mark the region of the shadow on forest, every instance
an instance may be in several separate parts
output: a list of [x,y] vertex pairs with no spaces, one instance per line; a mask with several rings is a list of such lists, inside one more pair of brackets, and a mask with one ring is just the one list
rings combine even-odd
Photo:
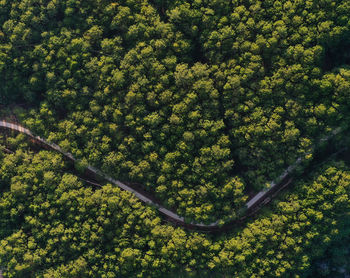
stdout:
[[344,37],[346,37],[347,38],[337,42],[335,45],[331,46],[325,46],[324,58],[322,62],[322,69],[325,71],[329,71],[333,70],[333,69],[343,65],[350,65],[350,34]]

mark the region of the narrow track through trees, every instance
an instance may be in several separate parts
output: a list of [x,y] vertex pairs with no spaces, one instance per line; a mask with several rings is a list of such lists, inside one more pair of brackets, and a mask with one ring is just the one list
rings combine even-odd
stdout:
[[[246,203],[245,207],[246,209],[244,215],[241,217],[228,222],[223,225],[219,225],[219,220],[209,224],[191,222],[187,223],[183,217],[166,208],[161,204],[146,196],[142,193],[120,181],[117,180],[104,173],[98,169],[90,165],[87,165],[86,172],[91,175],[116,185],[122,189],[131,192],[139,199],[145,203],[155,206],[157,210],[167,217],[169,221],[177,225],[180,225],[188,229],[215,232],[226,230],[232,226],[246,220],[250,215],[254,214],[264,205],[270,202],[272,198],[276,196],[279,191],[289,185],[292,180],[291,174],[302,161],[302,157],[299,157],[294,164],[288,167],[276,180],[271,182],[269,187],[264,189],[258,193]],[[26,135],[32,139],[35,143],[60,153],[69,160],[76,162],[77,160],[72,154],[64,151],[56,144],[50,142],[40,137],[35,135],[29,130],[17,124],[11,123],[2,119],[0,122],[0,128],[15,131]],[[341,128],[337,128],[329,135],[321,139],[321,141],[327,141],[335,135],[341,132]]]

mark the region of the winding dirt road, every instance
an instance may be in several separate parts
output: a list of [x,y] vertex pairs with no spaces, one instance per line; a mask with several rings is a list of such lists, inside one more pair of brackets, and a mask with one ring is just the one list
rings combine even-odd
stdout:
[[[191,229],[205,231],[222,231],[235,224],[238,224],[245,220],[246,218],[254,213],[267,203],[283,188],[284,188],[291,183],[292,179],[290,175],[297,166],[302,162],[302,158],[300,156],[293,165],[289,166],[276,180],[271,182],[269,187],[264,189],[258,193],[245,204],[246,209],[245,214],[241,218],[230,221],[222,226],[218,224],[220,220],[209,224],[197,223],[193,222],[187,223],[183,217],[166,208],[161,204],[146,196],[141,192],[134,189],[120,181],[114,179],[108,175],[88,164],[86,171],[94,176],[107,181],[123,189],[132,193],[138,198],[145,203],[155,206],[157,210],[166,216],[168,220],[178,225]],[[71,153],[65,152],[57,145],[46,140],[38,136],[36,136],[29,130],[19,125],[8,122],[4,120],[0,120],[0,128],[15,131],[26,135],[32,139],[35,143],[46,146],[46,148],[53,150],[60,153],[68,159],[74,162],[78,161]],[[337,128],[329,135],[321,139],[321,141],[327,141],[332,137],[342,131],[341,128]]]

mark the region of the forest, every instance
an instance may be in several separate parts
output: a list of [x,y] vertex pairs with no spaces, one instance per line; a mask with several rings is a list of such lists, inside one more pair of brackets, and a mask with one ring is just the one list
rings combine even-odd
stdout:
[[[321,160],[313,154],[315,144],[338,127],[347,130],[350,122],[350,0],[193,0],[94,0],[0,0],[0,118],[19,123],[74,155],[79,160],[73,167],[61,154],[38,147],[22,134],[0,131],[0,264],[4,277],[282,277],[332,277],[350,269],[348,244],[350,240],[350,170],[347,134],[331,143],[331,150],[344,152]],[[134,183],[188,221],[207,223],[237,218],[247,200],[266,187],[299,158],[315,166],[295,174],[291,186],[278,195],[268,206],[242,224],[220,235],[193,231],[168,223],[156,209],[141,202],[132,194],[106,182],[98,188],[87,182],[83,174],[87,165],[92,165],[118,180]]]

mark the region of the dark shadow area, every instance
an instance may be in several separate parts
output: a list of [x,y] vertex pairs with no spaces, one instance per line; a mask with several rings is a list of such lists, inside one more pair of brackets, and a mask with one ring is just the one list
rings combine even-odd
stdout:
[[343,37],[346,37],[342,40],[333,45],[325,46],[324,58],[323,60],[322,69],[325,71],[330,71],[342,65],[349,65],[350,63],[350,34],[347,35]]
[[193,43],[192,55],[190,56],[194,59],[191,60],[193,61],[192,64],[198,63],[198,62],[202,64],[209,64],[209,61],[205,54],[202,46],[199,40],[200,39],[193,39],[192,43]]
[[166,24],[168,21],[168,17],[166,13],[169,8],[170,5],[172,1],[164,0],[150,0],[149,3],[157,10],[158,14],[160,17],[161,21],[165,22]]

